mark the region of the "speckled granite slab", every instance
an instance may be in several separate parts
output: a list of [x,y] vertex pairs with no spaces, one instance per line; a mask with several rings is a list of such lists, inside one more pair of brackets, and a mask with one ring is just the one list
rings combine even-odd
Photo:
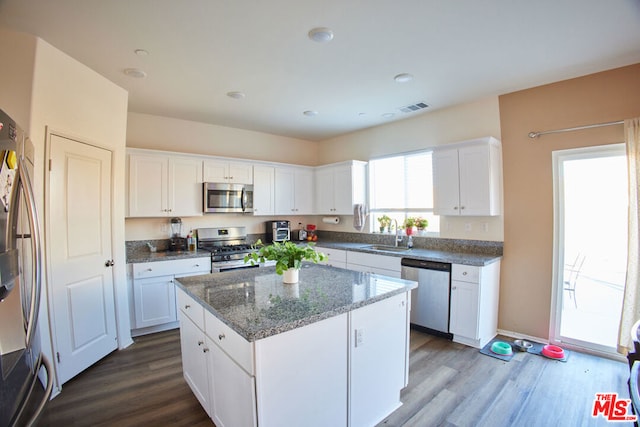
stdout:
[[299,275],[299,283],[294,285],[282,284],[282,276],[276,275],[274,267],[247,269],[176,279],[177,285],[201,303],[206,309],[233,329],[248,341],[254,341],[335,316],[407,291],[417,287],[417,282],[319,265],[308,263],[304,263]]

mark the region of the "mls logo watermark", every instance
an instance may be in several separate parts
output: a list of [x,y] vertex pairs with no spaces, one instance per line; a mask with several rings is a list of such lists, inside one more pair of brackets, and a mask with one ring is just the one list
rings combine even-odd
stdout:
[[600,416],[611,422],[623,422],[636,421],[638,416],[631,414],[631,399],[619,399],[617,393],[596,393],[592,413],[593,418]]

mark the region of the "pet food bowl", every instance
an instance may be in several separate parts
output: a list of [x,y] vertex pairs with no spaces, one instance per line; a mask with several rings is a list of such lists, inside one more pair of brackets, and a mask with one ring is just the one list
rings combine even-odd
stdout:
[[532,343],[525,340],[520,339],[516,339],[513,343],[514,346],[518,351],[525,352],[529,349],[533,347]]
[[507,356],[512,354],[512,349],[511,345],[505,342],[501,341],[495,341],[491,346],[491,351],[496,354],[501,355]]
[[542,350],[542,354],[547,357],[554,359],[563,359],[565,356],[564,350],[561,347],[549,344],[544,346]]

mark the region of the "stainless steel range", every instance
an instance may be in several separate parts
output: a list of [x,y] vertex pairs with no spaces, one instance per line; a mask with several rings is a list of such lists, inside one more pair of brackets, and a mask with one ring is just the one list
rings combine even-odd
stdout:
[[247,242],[246,227],[227,227],[225,228],[203,228],[197,229],[198,243],[198,249],[211,252],[212,272],[219,272],[245,268],[255,268],[263,265],[251,265],[251,263],[244,263],[244,259],[245,255],[253,251],[252,246]]

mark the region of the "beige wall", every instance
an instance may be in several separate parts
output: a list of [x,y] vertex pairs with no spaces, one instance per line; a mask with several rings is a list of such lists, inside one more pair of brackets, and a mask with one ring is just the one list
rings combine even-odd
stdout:
[[[113,198],[112,235],[113,255],[115,261],[114,276],[120,345],[125,346],[131,342],[130,333],[128,298],[125,263],[126,259],[124,243],[124,193],[127,92],[40,39],[30,35],[0,30],[0,46],[6,58],[11,58],[10,65],[0,68],[0,80],[1,106],[19,122],[29,134],[35,146],[35,164],[33,184],[37,199],[42,230],[44,231],[45,197],[44,198],[46,128],[79,138],[113,151]],[[49,332],[47,298],[44,294],[39,325],[43,342],[43,352],[52,360]],[[50,250],[57,250],[54,242],[50,242]]]
[[504,95],[499,97],[503,147],[505,224],[504,229],[504,257],[502,265],[499,324],[501,329],[544,338],[549,336],[552,281],[553,221],[552,152],[556,150],[624,142],[622,125],[543,136],[536,140],[528,138],[528,132],[550,130],[613,121],[640,116],[640,64],[631,66]]
[[227,127],[183,120],[137,113],[129,113],[127,128],[127,146],[133,148],[144,148],[178,152],[270,161],[306,165],[316,165],[318,156],[318,144],[310,141]]

